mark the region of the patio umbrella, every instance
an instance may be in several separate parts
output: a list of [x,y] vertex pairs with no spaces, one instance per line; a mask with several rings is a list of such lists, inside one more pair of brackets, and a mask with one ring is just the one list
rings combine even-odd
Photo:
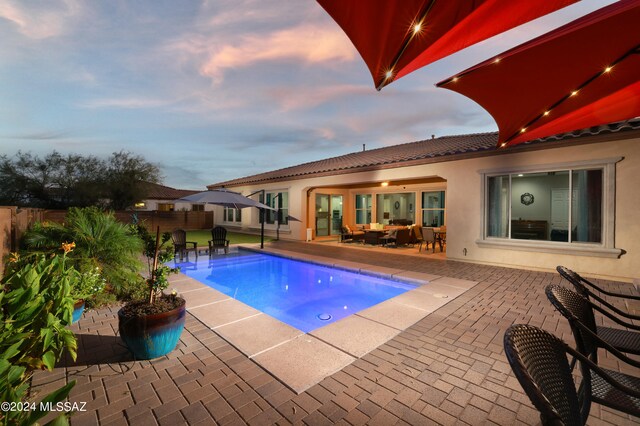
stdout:
[[640,21],[640,0],[621,0],[466,70],[436,85],[460,93],[474,100],[487,110],[497,122],[499,130],[499,146],[512,145],[547,136],[636,117],[640,114],[640,31],[637,26]]
[[[219,188],[194,194],[181,198],[175,201],[183,201],[195,203],[201,203],[219,205],[230,208],[241,209],[251,207],[255,207],[264,210],[275,210],[274,208],[242,195],[242,194],[222,188]],[[264,248],[264,226],[263,213],[261,210],[261,248]]]
[[222,188],[205,191],[183,197],[175,201],[220,205],[230,208],[241,209],[249,207],[256,207],[261,209],[274,210],[274,208],[242,195],[242,194]]
[[366,63],[373,78],[375,87],[379,90],[391,82],[419,68],[471,45],[573,3],[578,0],[546,0],[542,1],[524,0],[403,0],[399,1],[389,0],[364,1],[358,0],[317,0],[348,36]]

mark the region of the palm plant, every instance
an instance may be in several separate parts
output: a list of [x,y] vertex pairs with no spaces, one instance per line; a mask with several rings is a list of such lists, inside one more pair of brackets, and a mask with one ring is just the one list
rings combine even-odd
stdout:
[[95,272],[97,268],[110,286],[114,288],[117,293],[129,285],[140,280],[139,272],[141,268],[139,254],[142,250],[142,242],[131,227],[117,221],[113,212],[104,212],[95,207],[69,209],[64,223],[37,223],[24,235],[23,241],[28,249],[51,252],[58,248],[61,241],[74,241],[76,245],[73,254],[70,258],[81,272]]

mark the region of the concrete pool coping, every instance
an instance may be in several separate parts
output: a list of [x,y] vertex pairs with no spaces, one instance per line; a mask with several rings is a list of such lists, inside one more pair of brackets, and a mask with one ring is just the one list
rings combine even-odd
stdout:
[[[300,393],[391,339],[401,332],[473,287],[477,282],[372,265],[367,265],[318,256],[302,255],[294,252],[265,247],[261,252],[350,271],[411,282],[416,288],[309,333],[305,333],[181,273],[170,277],[170,290],[175,289],[186,299],[188,312],[270,373],[296,393]],[[254,247],[244,245],[243,248],[255,251]]]

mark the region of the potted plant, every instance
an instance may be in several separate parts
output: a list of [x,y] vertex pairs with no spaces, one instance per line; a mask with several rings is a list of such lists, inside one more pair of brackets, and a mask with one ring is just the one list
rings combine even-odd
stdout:
[[154,239],[143,225],[136,225],[139,233],[144,243],[149,272],[146,282],[147,286],[147,299],[128,302],[118,311],[119,331],[121,337],[136,359],[151,359],[166,355],[174,349],[178,342],[184,326],[186,312],[184,299],[180,297],[174,292],[168,295],[161,293],[168,287],[168,276],[172,273],[177,273],[179,269],[170,267],[164,264],[172,259],[173,254],[170,249],[164,247],[170,237],[166,232],[161,241],[159,226]]
[[100,266],[96,266],[92,267],[89,267],[82,271],[80,275],[80,279],[74,282],[71,288],[70,294],[75,299],[72,323],[76,322],[80,319],[86,308],[88,303],[90,308],[91,307],[95,306],[95,300],[96,296],[102,293],[106,284],[106,279],[102,276]]

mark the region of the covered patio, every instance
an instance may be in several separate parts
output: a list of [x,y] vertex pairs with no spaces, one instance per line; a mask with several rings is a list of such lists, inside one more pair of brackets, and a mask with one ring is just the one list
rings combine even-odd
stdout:
[[[566,285],[557,274],[459,262],[427,256],[417,262],[415,256],[402,254],[392,249],[362,250],[331,243],[310,243],[278,241],[267,247],[311,257],[319,256],[367,265],[372,265],[479,282],[474,287],[367,354],[300,394],[295,393],[192,315],[188,313],[186,328],[178,348],[167,357],[149,361],[133,361],[116,334],[117,328],[116,308],[90,312],[74,327],[79,339],[79,358],[75,364],[68,360],[52,373],[37,373],[33,382],[35,391],[45,392],[69,380],[78,381],[71,394],[71,401],[86,402],[85,410],[72,416],[72,424],[197,424],[466,424],[539,424],[539,417],[513,375],[504,355],[502,341],[504,332],[512,323],[527,323],[541,327],[571,343],[573,338],[567,321],[556,313],[544,294],[544,286],[553,283]],[[636,425],[638,420],[594,404],[589,420],[591,424]],[[599,281],[603,286],[620,291],[632,291],[629,284]],[[619,365],[602,356],[601,363],[611,369],[620,369]]]

